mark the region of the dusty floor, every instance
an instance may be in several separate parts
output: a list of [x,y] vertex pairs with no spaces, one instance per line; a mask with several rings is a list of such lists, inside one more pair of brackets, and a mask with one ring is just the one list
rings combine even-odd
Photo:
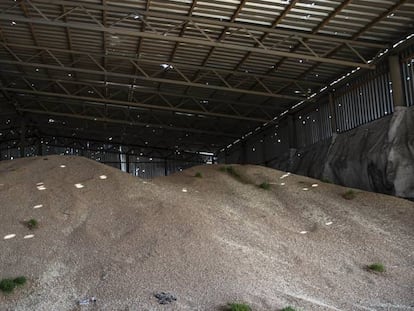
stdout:
[[[72,311],[77,310],[221,310],[228,302],[241,301],[248,303],[256,310],[279,310],[289,304],[299,310],[414,310],[414,203],[389,196],[359,191],[354,200],[345,200],[341,195],[348,189],[258,166],[234,166],[246,184],[213,166],[196,167],[172,176],[151,181],[144,181],[93,161],[78,157],[51,156],[0,162],[0,278],[26,275],[30,282],[10,295],[0,294],[0,310]],[[161,306],[153,294],[161,291],[175,294],[177,301]],[[382,262],[388,270],[382,274],[371,273],[364,268],[372,262]],[[39,222],[39,229],[29,230],[21,222],[35,217]],[[98,302],[88,306],[77,306],[78,299],[95,296]],[[255,186],[265,181],[272,185],[268,191]],[[193,177],[196,172],[202,172],[202,178]],[[8,240],[3,237],[12,234],[16,235]]]

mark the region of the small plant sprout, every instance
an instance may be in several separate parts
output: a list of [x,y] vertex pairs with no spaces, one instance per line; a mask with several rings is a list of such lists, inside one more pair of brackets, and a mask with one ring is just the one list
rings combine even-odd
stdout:
[[201,172],[196,172],[195,177],[200,178],[202,178],[203,177]]
[[324,177],[320,179],[323,183],[333,183],[327,178]]
[[233,311],[250,311],[252,310],[250,306],[246,304],[242,303],[233,303],[229,304],[230,309],[228,310]]
[[25,284],[27,281],[26,277],[22,276],[20,276],[13,279],[2,279],[0,282],[0,290],[5,293],[11,293],[17,286],[21,286]]
[[385,268],[383,264],[381,263],[374,263],[370,265],[369,264],[367,268],[371,271],[375,272],[379,272],[380,273],[385,272]]
[[269,190],[270,188],[270,184],[267,182],[262,182],[259,186],[259,188],[266,190]]
[[0,290],[5,293],[11,293],[14,289],[16,286],[15,282],[13,280],[9,279],[2,279],[0,282]]
[[35,219],[31,219],[29,220],[25,223],[27,227],[31,230],[38,228],[38,221]]
[[24,285],[27,281],[26,277],[22,276],[18,276],[20,277],[15,277],[17,278],[13,279],[13,282],[17,285]]
[[352,190],[350,190],[346,191],[346,192],[342,194],[342,197],[347,200],[353,200],[356,196],[356,192]]

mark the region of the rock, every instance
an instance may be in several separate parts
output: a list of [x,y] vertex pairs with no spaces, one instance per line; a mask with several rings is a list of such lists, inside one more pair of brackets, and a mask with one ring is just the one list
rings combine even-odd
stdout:
[[159,304],[168,304],[173,302],[177,300],[177,298],[173,295],[169,293],[161,292],[157,293],[155,293],[154,296],[158,301]]

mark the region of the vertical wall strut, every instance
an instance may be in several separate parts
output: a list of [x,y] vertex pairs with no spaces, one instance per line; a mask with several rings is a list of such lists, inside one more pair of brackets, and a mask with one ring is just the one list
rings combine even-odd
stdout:
[[394,107],[401,106],[406,106],[403,93],[402,78],[401,72],[401,68],[398,55],[390,55],[389,60],[390,76],[392,84],[392,93],[393,97]]
[[22,159],[25,155],[26,137],[26,121],[24,117],[22,117],[21,121],[20,138],[20,156]]
[[127,152],[125,157],[126,161],[126,171],[129,175],[130,173],[130,154],[128,153]]
[[290,149],[294,149],[297,148],[296,130],[295,125],[293,114],[292,116],[291,114],[287,116],[288,125],[289,137],[289,147]]
[[41,138],[38,138],[37,153],[38,156],[43,156],[43,146]]
[[164,158],[164,175],[167,176],[168,174],[168,163],[166,158]]
[[333,93],[329,93],[329,112],[331,123],[331,127],[332,133],[336,133],[337,131],[337,123],[336,112],[334,102],[334,97]]

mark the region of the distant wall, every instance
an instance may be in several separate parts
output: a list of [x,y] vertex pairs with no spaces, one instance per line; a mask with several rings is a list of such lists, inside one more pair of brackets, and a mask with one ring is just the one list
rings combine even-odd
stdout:
[[[392,56],[397,63],[393,63],[391,57],[378,64],[375,70],[364,72],[329,89],[329,95],[321,96],[317,101],[306,103],[300,110],[287,113],[274,124],[270,124],[262,129],[246,134],[243,139],[222,149],[218,156],[218,163],[247,163],[263,165],[317,178],[324,178],[341,185],[390,194],[414,200],[414,45],[411,44],[399,53]],[[397,93],[401,94],[402,101],[395,100]]]
[[[396,107],[394,114],[361,126],[352,130],[339,134],[335,134],[330,138],[312,145],[300,148],[282,149],[286,151],[268,161],[259,161],[260,154],[264,154],[261,148],[256,149],[256,157],[251,160],[247,159],[247,163],[255,163],[320,179],[325,179],[337,184],[414,199],[414,107]],[[241,163],[240,159],[235,156],[241,154],[240,150],[236,150],[227,159],[226,163]],[[250,143],[249,148],[253,150]]]
[[341,134],[336,134],[331,138],[308,147],[296,149],[292,149],[283,156],[268,163],[269,166],[321,179],[323,178],[339,184],[357,188],[395,195],[402,197],[414,199],[414,107],[397,107],[393,115],[381,119]]

